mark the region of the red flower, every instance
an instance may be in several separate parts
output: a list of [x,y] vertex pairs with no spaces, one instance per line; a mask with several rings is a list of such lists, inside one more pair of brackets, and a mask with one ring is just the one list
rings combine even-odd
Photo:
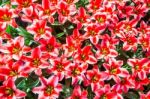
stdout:
[[129,20],[129,18],[121,22],[123,22],[122,26],[123,24],[123,30],[124,32],[129,34],[130,31],[132,33],[130,34],[137,35],[137,29],[135,28],[137,24],[137,22],[138,22],[140,18],[137,16],[135,19]]
[[30,33],[34,34],[34,38],[37,42],[40,38],[46,38],[51,37],[51,33],[52,31],[50,27],[46,26],[47,22],[46,20],[37,20],[39,21],[34,21],[34,23],[30,26],[27,27],[27,29]]
[[142,90],[143,92],[144,88],[143,86],[145,86],[149,84],[150,82],[150,80],[147,78],[142,78],[142,79],[137,75],[132,75],[131,77],[133,78],[131,78],[134,85],[134,89],[137,90]]
[[150,49],[150,42],[149,38],[150,36],[148,35],[144,36],[142,36],[138,37],[138,41],[141,46],[142,46],[143,51],[145,51],[149,49]]
[[137,39],[134,35],[122,34],[122,37],[120,39],[124,42],[123,45],[123,50],[128,51],[132,49],[134,51],[138,50],[137,49]]
[[76,87],[75,85],[72,95],[68,98],[66,99],[87,99],[88,92],[85,90],[81,91],[81,89],[79,85],[77,85]]
[[150,32],[149,33],[150,29],[150,26],[149,26],[143,21],[141,21],[140,25],[141,26],[137,29],[141,36],[142,35],[147,35],[148,34],[149,36]]
[[[96,45],[97,49],[98,49],[96,53],[96,57],[99,59],[105,58],[103,59],[107,60],[108,60],[108,59],[113,57],[113,58],[118,56],[118,52],[113,48],[114,47],[110,45],[108,40],[104,40],[103,38],[103,42],[102,40],[101,44]],[[112,45],[113,45],[113,44],[112,43]]]
[[80,45],[82,41],[84,41],[83,35],[81,35],[78,29],[74,29],[73,32],[72,36],[71,34],[72,40],[73,43],[74,41],[74,44]]
[[104,26],[105,26],[105,29],[106,27],[109,23],[107,17],[107,16],[104,12],[104,14],[100,12],[96,12],[98,13],[94,14],[94,18],[99,25]]
[[126,77],[129,75],[128,71],[124,68],[120,67],[123,65],[123,61],[118,60],[118,61],[113,58],[110,58],[108,61],[108,63],[104,63],[103,65],[106,70],[105,72],[107,73],[108,79],[107,80],[113,79],[115,82],[119,82],[120,81],[120,77]]
[[2,86],[0,86],[0,98],[3,99],[11,99],[24,98],[26,95],[26,93],[16,88],[16,87],[13,80],[10,78],[8,80],[4,81]]
[[11,3],[13,4],[17,4],[19,9],[22,8],[26,8],[30,7],[33,3],[33,2],[37,0],[12,0]]
[[53,65],[49,68],[48,68],[47,72],[51,74],[52,72],[53,74],[58,76],[60,82],[65,76],[67,70],[68,72],[69,67],[71,63],[71,62],[67,60],[64,56],[59,57],[61,58],[56,58],[52,60],[51,58],[50,63]]
[[29,56],[23,56],[22,59],[26,62],[25,65],[25,66],[29,67],[31,71],[34,70],[36,71],[34,72],[38,75],[41,75],[42,71],[41,73],[41,69],[46,68],[50,65],[49,64],[47,60],[47,57],[44,57],[44,56],[41,51],[39,47],[34,48],[31,52],[31,55]]
[[150,59],[144,58],[140,59],[128,59],[127,63],[131,66],[132,66],[132,74],[135,75],[139,75],[137,76],[141,79],[145,79],[147,76],[146,75],[146,71],[145,73],[144,68],[148,66],[149,60]]
[[16,39],[11,39],[11,40],[7,42],[8,43],[4,45],[1,50],[3,53],[6,53],[10,55],[10,57],[11,57],[16,60],[19,60],[22,56],[23,54],[30,51],[31,49],[31,48],[24,45],[24,38],[20,36],[18,37],[14,38]]
[[71,15],[75,13],[75,7],[73,6],[68,5],[63,2],[60,2],[58,12],[59,16],[58,17],[59,22],[63,24],[64,22],[65,24],[66,20],[71,20]]
[[37,8],[37,5],[35,4],[27,8],[23,9],[23,15],[22,13],[21,18],[23,21],[33,23],[35,19],[36,20],[39,20],[40,19],[39,12]]
[[94,57],[92,52],[91,51],[91,46],[86,46],[82,49],[79,48],[77,52],[74,57],[77,62],[82,63],[86,63],[93,64],[97,63],[97,59]]
[[86,39],[89,38],[92,44],[96,45],[98,43],[99,39],[100,32],[101,34],[103,30],[104,31],[105,30],[105,26],[100,26],[96,24],[91,24],[93,25],[88,25],[85,29],[86,32],[85,35],[82,36]]
[[86,64],[80,64],[82,65],[76,63],[72,64],[69,68],[69,70],[67,70],[66,74],[66,78],[68,78],[72,77],[72,85],[74,85],[78,83],[78,81],[83,81],[84,77],[84,72],[85,74],[87,67],[88,69],[88,65]]
[[116,93],[112,91],[111,92],[111,88],[110,85],[105,85],[105,86],[99,89],[95,92],[96,96],[95,95],[94,99],[119,99],[115,97],[117,97],[117,93]]
[[5,77],[6,79],[10,77],[11,77],[16,80],[16,78],[20,77],[24,77],[28,76],[28,72],[30,72],[30,69],[28,67],[24,66],[22,61],[13,62],[12,60],[10,61],[9,61],[5,67],[1,67],[0,70],[0,75],[6,76]]
[[0,7],[0,24],[1,22],[4,26],[5,28],[7,24],[11,25],[15,27],[17,26],[14,18],[17,16],[14,11],[14,10],[9,7],[10,6],[4,5],[6,6]]
[[146,4],[136,3],[136,5],[133,9],[133,13],[134,17],[135,17],[139,16],[137,17],[142,18],[148,10],[148,7],[147,9]]
[[57,57],[59,54],[59,50],[60,44],[56,42],[56,38],[53,36],[48,39],[40,39],[39,41],[41,45],[40,44],[40,48],[44,55],[45,53],[47,55],[48,53],[48,57],[53,56]]
[[34,87],[32,90],[33,93],[37,93],[38,95],[38,99],[54,99],[58,98],[60,91],[62,91],[62,85],[58,83],[58,77],[56,76],[52,76],[47,79],[43,77],[40,77],[39,81],[40,80],[42,85],[37,87]]
[[117,18],[113,23],[108,26],[108,28],[111,32],[112,37],[117,37],[115,36],[121,37],[121,35],[123,32],[123,28],[124,26],[122,21],[120,22],[119,23]]
[[140,99],[150,99],[150,92],[145,93],[147,94],[141,93],[140,94]]
[[90,3],[87,7],[89,12],[97,12],[95,11],[99,10],[100,6],[101,8],[102,0],[90,0],[89,3]]
[[92,90],[92,91],[96,91],[96,90],[104,85],[104,82],[103,81],[107,79],[107,74],[106,76],[105,72],[100,72],[97,66],[94,66],[92,70],[87,70],[86,74],[86,78],[84,82],[85,85],[89,85],[90,83]]
[[88,18],[90,17],[86,14],[86,10],[82,7],[80,7],[76,16],[75,15],[75,20],[72,20],[74,21],[72,22],[77,24],[77,28],[80,29],[83,27],[81,26],[86,26],[87,24],[90,20]]
[[37,9],[39,10],[39,17],[42,19],[47,19],[50,23],[54,23],[54,20],[53,15],[55,14],[56,10],[52,5],[51,7],[51,3],[50,0],[42,0],[42,5],[38,5]]
[[[74,56],[75,53],[80,46],[81,46],[80,43],[76,43],[76,41],[70,36],[69,35],[66,39],[66,44],[63,45],[64,53],[65,56],[69,57],[70,56]],[[76,31],[75,29],[74,31]]]
[[127,93],[129,89],[130,88],[134,88],[133,85],[134,87],[134,83],[130,76],[129,76],[125,78],[121,78],[121,80],[114,85],[112,86],[112,90],[114,90],[120,93],[124,93],[122,92]]
[[124,18],[125,17],[129,18],[133,11],[133,6],[119,5],[119,3],[117,7],[118,9],[118,13],[120,18]]

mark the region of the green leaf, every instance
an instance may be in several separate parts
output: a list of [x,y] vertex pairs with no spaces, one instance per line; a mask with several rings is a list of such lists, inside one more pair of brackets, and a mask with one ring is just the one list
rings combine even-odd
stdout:
[[129,71],[129,73],[132,73],[132,67],[127,64],[123,65],[122,67]]
[[85,7],[88,3],[89,5],[89,1],[87,0],[80,0],[75,4],[76,6],[76,8],[83,7]]
[[35,80],[37,81],[33,81],[32,83],[28,83],[26,84],[28,88],[32,88],[37,86],[39,84],[39,80]]
[[24,91],[29,92],[32,88],[37,86],[38,85],[40,81],[38,79],[35,81],[31,79],[27,78],[24,78],[23,80],[18,83],[17,88]]
[[21,89],[22,91],[26,85],[25,80],[24,78],[22,81],[21,80],[17,86],[17,88]]
[[9,24],[6,28],[6,33],[10,34],[13,38],[14,37],[18,36],[18,33],[17,29],[16,29],[10,25]]
[[139,99],[138,95],[134,92],[129,92],[123,95],[125,98],[132,99]]
[[0,0],[0,6],[3,6],[10,3],[10,0]]
[[2,0],[0,1],[0,5],[2,5]]
[[17,5],[12,5],[13,10],[14,9],[17,8]]
[[31,42],[31,40],[27,38],[25,38],[25,44],[26,46],[30,46]]
[[63,32],[56,35],[57,38],[61,37],[66,33]]
[[24,28],[20,27],[17,29],[19,31],[19,35],[24,36],[24,37],[29,39],[32,40],[33,40],[33,35],[26,31]]

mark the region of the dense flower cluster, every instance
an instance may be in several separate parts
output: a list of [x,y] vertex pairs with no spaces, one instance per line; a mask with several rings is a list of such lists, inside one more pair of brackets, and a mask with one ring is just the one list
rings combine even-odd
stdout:
[[[150,4],[150,0],[10,0],[8,3],[1,5],[0,10],[0,80],[1,84],[0,89],[0,99],[15,99],[27,97],[35,97],[39,99],[54,99],[56,98],[65,99],[123,99],[129,95],[133,95],[134,99],[150,99],[150,33],[149,18]],[[33,85],[30,84],[30,79],[33,78]],[[35,78],[39,82],[37,83],[34,82]],[[81,1],[85,1],[83,2],[80,6]],[[83,3],[87,2],[87,4]]]

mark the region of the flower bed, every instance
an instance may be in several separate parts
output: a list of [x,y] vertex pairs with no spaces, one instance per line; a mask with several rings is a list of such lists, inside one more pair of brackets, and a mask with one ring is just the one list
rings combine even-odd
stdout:
[[54,98],[63,99],[150,99],[150,25],[150,0],[1,0],[0,3],[0,99],[16,99],[20,98],[27,99],[56,99]]

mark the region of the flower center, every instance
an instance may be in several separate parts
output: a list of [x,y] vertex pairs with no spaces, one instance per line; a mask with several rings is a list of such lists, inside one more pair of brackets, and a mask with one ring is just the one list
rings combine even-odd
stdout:
[[80,74],[80,70],[78,68],[74,68],[72,72],[72,75],[75,76],[79,75]]
[[126,29],[127,31],[131,30],[131,26],[130,25],[126,25]]
[[30,2],[27,0],[26,0],[22,3],[22,7],[24,7],[25,8],[30,6]]
[[54,87],[50,86],[48,86],[45,91],[46,94],[49,95],[53,94],[54,90]]
[[63,16],[67,16],[69,13],[69,11],[65,9],[62,9],[61,12]]
[[41,28],[40,27],[37,31],[39,35],[40,34],[41,35],[45,33],[45,29]]
[[18,53],[22,50],[18,47],[14,47],[12,51],[13,54],[20,54]]
[[129,45],[133,45],[133,40],[131,38],[127,37],[126,40]]
[[93,84],[94,83],[98,82],[98,77],[95,75],[94,75],[91,80],[92,80]]
[[46,9],[45,11],[44,9],[44,14],[49,15],[50,15],[51,12],[50,9]]
[[80,21],[82,23],[84,23],[86,19],[84,18],[86,17],[79,17],[77,18],[79,22]]
[[48,52],[51,52],[54,48],[55,47],[50,44],[47,44],[46,49]]
[[69,4],[70,4],[75,0],[64,0]]
[[140,66],[138,64],[136,65],[135,65],[134,69],[135,67],[135,70],[139,71],[140,70]]
[[101,96],[100,99],[108,99],[106,95],[105,94]]
[[90,30],[89,33],[91,36],[95,36],[96,34],[96,32],[94,30]]
[[72,44],[71,46],[69,46],[68,50],[70,51],[68,52],[72,52],[76,49],[75,48]]
[[33,58],[32,64],[33,62],[33,66],[38,67],[41,63],[40,59],[39,58],[35,58],[34,60]]
[[85,58],[87,58],[85,54],[80,54],[81,61],[82,59],[83,61],[87,59]]
[[64,70],[64,65],[62,63],[58,63],[56,66],[57,71],[60,72]]
[[96,19],[98,20],[97,21],[100,23],[104,23],[105,19],[104,21],[104,18],[100,17]]
[[93,10],[97,10],[98,8],[97,4],[96,6],[95,4],[93,7]]
[[142,46],[144,47],[148,47],[148,42],[144,41],[142,41]]
[[109,52],[108,48],[102,48],[101,51],[103,55],[108,55],[109,53]]
[[18,74],[19,73],[15,70],[11,70],[13,71],[10,71],[9,75],[12,76],[17,76]]
[[110,74],[117,74],[117,69],[116,68],[112,68],[110,71]]
[[5,90],[5,94],[9,96],[13,96],[14,92],[12,88],[6,88]]
[[11,16],[9,15],[4,14],[2,17],[3,20],[6,21],[10,21],[11,20]]

